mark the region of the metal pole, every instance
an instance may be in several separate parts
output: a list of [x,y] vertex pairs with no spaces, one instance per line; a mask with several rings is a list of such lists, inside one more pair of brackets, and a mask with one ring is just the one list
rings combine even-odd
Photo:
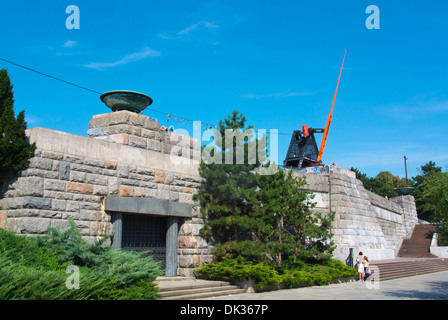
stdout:
[[330,217],[332,213],[331,208],[331,174],[330,172],[328,177],[329,185],[329,215]]
[[406,187],[408,187],[408,183],[407,168],[406,161],[407,159],[405,155],[404,156],[405,171],[406,177]]

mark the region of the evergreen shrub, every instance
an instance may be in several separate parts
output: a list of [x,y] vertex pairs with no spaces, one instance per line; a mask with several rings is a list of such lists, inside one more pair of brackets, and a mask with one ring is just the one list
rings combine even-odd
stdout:
[[254,288],[260,290],[268,286],[273,286],[284,285],[287,289],[295,286],[318,285],[325,285],[333,280],[347,277],[356,276],[357,272],[356,270],[345,265],[341,261],[330,260],[326,263],[321,265],[311,265],[303,263],[297,263],[286,268],[282,269],[275,269],[262,263],[257,263],[246,260],[242,257],[234,259],[229,259],[204,265],[195,271],[202,278],[223,280],[233,282],[241,282],[245,280],[251,280],[255,282]]
[[[35,238],[17,235],[12,232],[0,229],[0,300],[148,300],[157,299],[157,287],[153,280],[162,273],[160,263],[155,261],[150,257],[143,257],[144,253],[128,252],[102,245],[103,241],[95,243],[89,243],[82,238],[73,220],[69,219],[70,229],[62,231],[58,228],[49,228],[49,235]],[[67,289],[66,284],[67,279],[71,274],[65,272],[68,265],[75,265],[79,267],[79,289]]]

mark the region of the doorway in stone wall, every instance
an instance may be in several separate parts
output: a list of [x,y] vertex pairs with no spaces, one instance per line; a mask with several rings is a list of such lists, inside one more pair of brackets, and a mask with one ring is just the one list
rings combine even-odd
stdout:
[[167,222],[167,217],[151,215],[135,214],[122,214],[122,231],[121,248],[125,250],[136,251],[150,251],[149,253],[155,260],[162,261],[164,269],[166,265],[166,244]]
[[176,277],[178,269],[178,246],[179,218],[192,218],[192,205],[152,198],[119,197],[109,196],[105,202],[105,212],[111,215],[112,230],[113,236],[111,240],[111,245],[116,248],[121,248],[126,250],[147,251],[151,251],[151,255],[163,263],[166,277]]

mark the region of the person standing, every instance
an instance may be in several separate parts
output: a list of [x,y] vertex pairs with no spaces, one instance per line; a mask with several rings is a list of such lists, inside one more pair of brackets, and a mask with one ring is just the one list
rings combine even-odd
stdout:
[[363,257],[363,253],[361,252],[359,252],[357,259],[356,258],[358,272],[359,278],[358,282],[364,282],[364,262],[365,262]]
[[369,261],[367,257],[368,256],[364,256],[364,280],[366,280],[371,274],[370,266]]

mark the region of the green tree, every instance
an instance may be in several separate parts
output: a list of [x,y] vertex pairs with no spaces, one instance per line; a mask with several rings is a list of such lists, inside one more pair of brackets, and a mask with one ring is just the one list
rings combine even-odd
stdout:
[[335,247],[331,239],[332,235],[330,232],[331,224],[334,218],[334,213],[328,216],[311,210],[315,205],[312,193],[302,189],[306,182],[305,178],[294,177],[292,170],[287,173],[280,169],[275,175],[265,177],[263,187],[260,191],[260,206],[255,218],[259,225],[254,231],[257,237],[257,246],[263,248],[263,261],[271,266],[279,267],[299,261],[319,261],[328,260]]
[[430,175],[434,173],[438,173],[442,172],[442,168],[437,166],[434,162],[430,161],[422,166],[418,170],[420,174],[416,176],[411,178],[411,184],[414,188],[413,194],[416,200],[416,204],[418,216],[420,219],[431,222],[433,219],[432,215],[432,211],[427,208],[425,197],[424,199],[423,194],[427,185],[425,183],[427,179]]
[[373,182],[372,191],[381,196],[390,198],[399,196],[394,190],[395,188],[404,187],[406,186],[406,178],[400,178],[394,175],[388,171],[382,171],[374,178]]
[[[238,250],[235,245],[239,245],[248,240],[254,240],[251,231],[255,225],[251,215],[257,202],[256,191],[260,183],[260,176],[253,171],[260,165],[260,159],[254,159],[249,157],[249,141],[241,137],[244,130],[252,129],[252,125],[246,127],[246,118],[235,110],[225,120],[219,122],[219,130],[216,130],[214,137],[214,148],[206,146],[203,151],[203,159],[208,157],[214,161],[201,161],[199,172],[206,182],[202,186],[199,193],[194,197],[201,201],[201,210],[208,219],[201,231],[203,237],[217,243],[215,256],[220,259],[232,254],[234,250]],[[244,155],[244,163],[239,163],[237,155]],[[227,139],[233,139],[226,142],[226,133],[236,133],[234,138],[227,135]],[[240,247],[240,251],[245,249]],[[230,152],[234,154],[229,156]]]
[[373,192],[381,196],[390,198],[393,197],[397,197],[398,195],[394,190],[395,188],[404,187],[406,186],[406,179],[394,175],[388,171],[382,171],[373,178],[368,176],[357,169],[352,167],[350,170],[356,173],[356,178],[360,180],[363,184],[365,189]]
[[425,176],[425,180],[422,184],[422,191],[421,198],[423,202],[423,208],[429,212],[431,212],[432,220],[436,227],[436,231],[438,234],[439,243],[443,245],[448,245],[448,172],[442,172],[435,170]]
[[0,72],[0,178],[10,176],[27,167],[29,163],[29,159],[34,154],[35,144],[30,145],[27,141],[25,133],[27,126],[25,119],[25,112],[21,111],[16,118],[14,111],[13,87],[6,69],[1,69]]
[[311,211],[311,202],[310,193],[301,189],[305,182],[292,176],[292,172],[287,175],[281,170],[272,175],[259,175],[257,170],[265,159],[257,154],[258,148],[264,148],[264,142],[257,140],[255,146],[250,146],[250,139],[234,138],[224,134],[229,130],[243,130],[246,126],[246,118],[234,110],[225,120],[220,122],[213,148],[205,147],[204,152],[212,158],[214,162],[203,161],[200,166],[200,174],[206,181],[195,198],[201,201],[201,209],[207,220],[201,232],[201,236],[215,243],[214,257],[219,261],[240,256],[257,263],[261,261],[275,267],[281,267],[286,263],[295,262],[302,259],[312,259],[317,260],[327,258],[332,247],[329,231],[331,223],[329,219]]

